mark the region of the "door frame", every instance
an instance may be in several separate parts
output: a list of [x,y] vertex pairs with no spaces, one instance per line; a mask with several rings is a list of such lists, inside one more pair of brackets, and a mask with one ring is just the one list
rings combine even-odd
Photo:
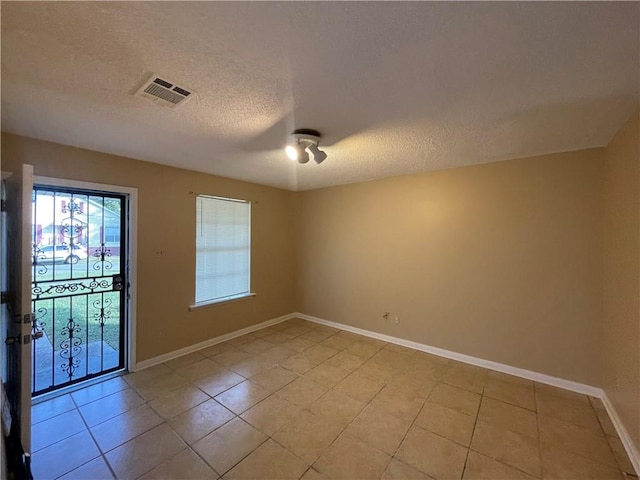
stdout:
[[128,280],[129,286],[126,312],[127,316],[127,339],[125,353],[125,369],[132,372],[136,370],[136,316],[137,282],[137,232],[138,222],[137,218],[138,206],[138,188],[97,183],[34,175],[32,184],[40,186],[62,187],[101,191],[121,194],[126,196],[129,208],[128,227]]
[[[10,182],[16,180],[16,191],[10,193],[16,203],[10,207],[16,210],[8,210],[3,222],[8,221],[11,215],[20,222],[15,230],[11,230],[15,236],[15,245],[7,238],[7,243],[3,245],[3,254],[12,256],[17,261],[8,273],[14,273],[14,285],[9,278],[6,288],[14,288],[13,308],[13,320],[18,315],[19,327],[7,317],[13,328],[10,333],[18,334],[20,347],[20,371],[11,372],[19,377],[19,394],[17,399],[5,399],[9,401],[17,400],[17,405],[9,405],[9,410],[17,409],[19,415],[15,419],[11,411],[11,432],[17,432],[17,438],[10,433],[8,438],[12,437],[11,443],[13,452],[10,454],[17,463],[12,467],[18,469],[15,475],[31,478],[30,466],[31,444],[31,341],[31,326],[23,321],[31,312],[31,279],[29,254],[31,239],[31,205],[34,170],[32,165],[24,164],[15,171],[1,173],[2,180]],[[6,347],[2,353],[5,361],[8,357]],[[4,415],[5,397],[3,393],[2,408]],[[11,375],[7,371],[7,378],[1,379],[8,382]],[[5,443],[3,437],[3,447],[8,446],[9,442]],[[5,341],[4,332],[1,341]],[[5,436],[4,429],[0,435]],[[7,389],[1,388],[5,394]],[[12,464],[15,462],[7,460]]]

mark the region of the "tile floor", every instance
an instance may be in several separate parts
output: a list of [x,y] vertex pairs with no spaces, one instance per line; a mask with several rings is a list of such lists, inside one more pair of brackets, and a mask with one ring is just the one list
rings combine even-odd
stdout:
[[630,479],[633,470],[600,400],[438,357],[298,319],[293,319],[135,373],[124,375],[33,406],[33,471],[35,479],[219,479],[411,479]]

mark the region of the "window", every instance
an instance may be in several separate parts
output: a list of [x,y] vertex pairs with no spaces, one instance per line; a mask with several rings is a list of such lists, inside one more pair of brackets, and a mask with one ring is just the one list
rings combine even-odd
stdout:
[[197,197],[196,218],[196,277],[195,300],[196,305],[223,301],[250,295],[251,203],[247,201],[201,195]]
[[106,226],[104,230],[104,239],[105,243],[120,243],[120,227]]

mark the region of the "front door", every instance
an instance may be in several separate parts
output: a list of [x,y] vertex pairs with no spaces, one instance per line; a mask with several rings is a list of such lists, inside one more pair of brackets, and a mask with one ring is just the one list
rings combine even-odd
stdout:
[[126,283],[125,278],[127,262],[127,197],[122,194],[56,186],[36,185],[33,191],[31,232],[32,254],[31,258],[33,329],[35,339],[32,349],[32,392],[35,396],[126,368]]
[[31,200],[33,176],[33,168],[29,165],[24,165],[21,171],[15,172],[2,180],[2,253],[1,257],[2,269],[1,350],[2,366],[1,370],[2,384],[2,433],[6,440],[7,465],[10,473],[17,478],[30,478],[29,457],[31,446],[31,345],[31,299],[30,280],[31,239],[30,230]]

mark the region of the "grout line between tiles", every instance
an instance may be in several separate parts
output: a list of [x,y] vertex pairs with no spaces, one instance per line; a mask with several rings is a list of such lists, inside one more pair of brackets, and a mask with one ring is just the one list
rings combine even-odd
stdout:
[[[285,384],[280,386],[277,390],[273,391],[270,390],[268,395],[246,409],[242,412],[237,414],[231,410],[233,416],[226,422],[218,426],[213,430],[202,437],[192,442],[194,444],[222,427],[234,419],[238,419],[248,424],[253,428],[265,435],[265,439],[261,442],[224,472],[220,473],[214,468],[201,456],[174,430],[172,426],[168,423],[169,419],[162,418],[162,423],[151,428],[127,440],[114,448],[127,444],[147,432],[165,423],[170,429],[187,447],[174,455],[151,468],[150,471],[167,462],[172,458],[184,451],[185,449],[189,449],[194,453],[210,468],[217,474],[222,476],[226,474],[267,442],[267,441],[272,440],[286,451],[302,461],[306,464],[307,462],[292,452],[286,447],[275,440],[274,436],[281,430],[286,427],[287,423],[279,428],[270,435],[267,435],[258,428],[253,426],[250,422],[242,418],[241,415],[258,405],[277,395],[277,392],[283,389],[289,384],[299,378],[310,378],[306,376],[313,368],[303,374],[299,374],[295,371],[281,365],[286,359],[274,362],[274,365],[284,369],[295,374],[296,378]],[[367,407],[371,405],[374,400],[379,397],[381,393],[389,384],[390,380],[385,380],[384,385],[370,398],[353,418],[346,424],[341,424],[341,428],[338,434],[322,451],[319,455],[305,470],[302,475],[303,476],[311,470],[317,471],[313,466],[317,460],[323,456],[335,443],[340,436],[344,434],[349,427],[356,421]],[[390,459],[385,468],[388,469],[391,461],[395,460],[404,463],[396,458],[396,456],[406,439],[408,434],[417,424],[417,419],[423,411],[429,398],[432,395],[434,386],[442,380],[436,380],[433,386],[426,397],[420,397],[422,400],[422,405],[414,417],[395,450],[393,454],[389,455],[384,452]],[[480,402],[476,411],[474,423],[469,444],[466,448],[467,450],[463,466],[462,467],[461,478],[465,474],[470,453],[472,449],[471,444],[477,428],[479,420],[479,412],[484,398],[490,398],[485,396],[486,378],[480,394]],[[536,388],[535,382],[533,382],[534,402],[534,406],[536,417],[536,425],[538,437],[537,446],[539,460],[542,474],[542,461],[540,435],[540,425],[539,421]],[[305,350],[322,344],[327,340],[336,335],[340,332],[345,330],[338,329],[329,336],[320,341],[312,340],[313,344],[306,348],[300,351],[295,350],[288,358],[298,355],[303,354]],[[387,346],[385,344],[378,349],[354,370],[349,370],[349,375],[354,373],[369,362]],[[80,408],[74,398],[71,397],[76,410],[81,417],[86,429],[90,434],[93,441],[97,446],[97,443],[86,421],[80,412]],[[319,365],[323,364],[342,352],[348,352],[347,349],[350,345],[341,348],[331,347],[337,351],[321,361]],[[327,388],[329,389],[326,392],[315,400],[309,405],[302,407],[301,412],[306,411],[314,415],[309,409],[315,402],[322,398],[323,395],[332,391],[340,381]],[[174,392],[192,386],[202,391],[202,389],[192,381],[184,377],[188,384],[170,390],[168,393]],[[104,452],[99,454],[108,467],[110,472],[115,476],[115,473],[106,459]],[[228,408],[206,392],[204,392],[209,398],[214,400],[219,405],[227,410]],[[163,363],[168,367],[169,371],[181,376],[177,371],[176,368]],[[261,358],[261,353],[256,353],[246,352],[253,358]],[[153,399],[148,400],[143,397],[144,402],[140,405],[146,405],[153,410],[149,404]],[[363,443],[373,450],[380,451],[380,450],[363,440]],[[451,439],[425,429],[434,435],[452,441]],[[302,338],[307,332],[300,335],[292,335],[292,339]],[[236,384],[216,394],[216,396],[221,394],[236,386]],[[248,377],[241,375],[244,379],[243,381],[251,380],[255,375]],[[203,359],[209,359],[218,365],[218,363],[210,357],[203,355]],[[233,346],[234,349],[242,350],[242,344]],[[136,387],[126,382],[130,388],[137,393]],[[230,368],[234,365],[229,367],[221,365],[225,370],[234,371]],[[281,346],[281,343],[274,343],[273,347]],[[197,407],[196,405],[184,411],[185,412]],[[602,423],[598,417],[600,427],[602,430]],[[508,465],[510,467],[522,471],[519,468]],[[92,462],[96,457],[83,464]],[[616,457],[616,462],[620,471],[620,468]],[[103,400],[104,398],[93,400],[96,401]],[[443,384],[449,384],[445,381],[442,381]],[[611,450],[611,446],[608,442],[609,449]],[[413,353],[414,354],[419,350],[414,350]],[[104,421],[110,420],[116,417],[113,417]],[[280,329],[279,332],[281,332],[285,329]],[[459,445],[464,446],[464,445],[454,442]],[[523,408],[519,405],[515,405],[521,408]],[[180,366],[185,368],[185,365]],[[594,409],[593,404],[591,409]],[[398,371],[393,374],[396,375]],[[102,451],[98,446],[100,452]],[[459,388],[455,385],[452,386]],[[463,390],[467,390],[465,387]],[[143,475],[147,473],[146,471]]]
[[467,465],[469,454],[472,450],[471,451],[471,447],[475,433],[476,428],[479,420],[479,413],[482,406],[482,402],[484,398],[484,392],[486,385],[486,378],[484,385],[483,383],[482,391],[480,395],[480,402],[479,402],[475,417],[474,424],[469,442],[469,446],[468,446],[463,467],[461,474],[461,478],[463,478]]
[[537,435],[538,433],[537,445],[538,455],[540,467],[540,478],[544,477],[543,463],[542,458],[541,439],[539,418],[540,418],[538,410],[538,400],[536,382],[533,382],[534,401],[536,417]]
[[[114,478],[118,478],[104,455],[95,438],[92,431],[90,430],[89,426],[81,412],[79,407],[76,402],[74,398],[70,395],[73,402],[76,407],[75,408],[83,423],[87,432],[90,436],[99,453],[98,456],[95,457],[67,472],[66,472],[58,477],[59,478],[77,469],[98,458],[102,458],[103,461],[107,466],[113,477]],[[100,398],[95,400],[101,400]]]

